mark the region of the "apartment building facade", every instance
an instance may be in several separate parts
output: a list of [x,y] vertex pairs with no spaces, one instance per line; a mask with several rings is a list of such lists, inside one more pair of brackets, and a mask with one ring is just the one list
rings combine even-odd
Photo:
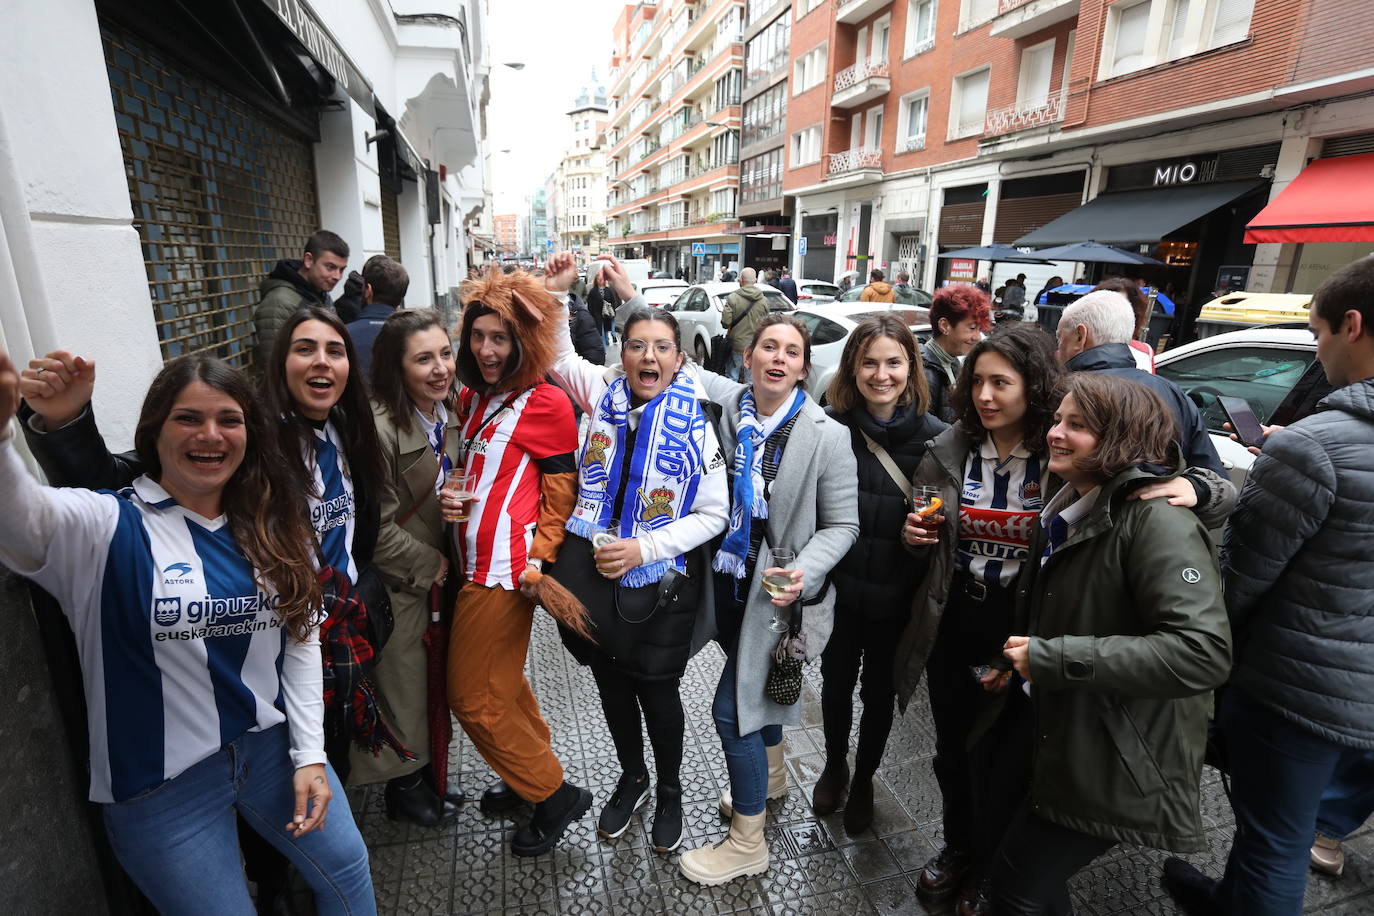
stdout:
[[592,81],[580,89],[572,107],[567,113],[569,139],[566,152],[556,171],[560,204],[557,233],[560,247],[581,256],[594,257],[602,253],[607,231],[605,226],[606,182],[605,134],[608,109],[606,89],[597,82],[593,72]]
[[617,256],[647,258],[658,269],[695,278],[717,276],[722,267],[738,263],[740,255],[738,228],[740,97],[742,83],[744,4],[738,0],[669,0],[658,4],[643,3],[626,7],[614,26],[606,139],[608,190],[606,209],[609,244]]
[[524,253],[522,245],[521,216],[515,213],[493,215],[493,221],[494,239],[497,256],[511,256]]
[[781,268],[787,264],[791,238],[791,210],[789,200],[783,193],[792,20],[794,4],[789,0],[748,0],[745,7],[744,51],[745,59],[741,113],[741,175],[739,209],[742,265],[758,268]]
[[[806,241],[805,274],[826,277],[848,270],[906,267],[923,287],[987,273],[988,264],[937,259],[938,252],[992,242],[1038,246],[1093,239],[1148,253],[1167,264],[1139,275],[1197,306],[1220,287],[1310,291],[1325,273],[1371,249],[1355,229],[1322,239],[1287,226],[1285,240],[1246,229],[1314,159],[1348,156],[1347,170],[1362,166],[1357,154],[1374,150],[1374,72],[1364,64],[1374,31],[1355,0],[850,0],[795,15],[784,193],[795,198],[794,232]],[[1083,271],[1083,265],[1060,264],[1039,272]]]

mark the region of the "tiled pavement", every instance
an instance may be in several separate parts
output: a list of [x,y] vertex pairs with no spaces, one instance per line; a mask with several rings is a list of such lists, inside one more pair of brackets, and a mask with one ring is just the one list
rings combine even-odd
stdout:
[[[349,791],[368,846],[381,913],[555,914],[862,913],[949,913],[950,907],[928,907],[915,895],[914,880],[922,863],[938,849],[941,837],[939,793],[929,764],[935,745],[923,694],[896,723],[875,787],[875,816],[872,830],[854,838],[844,832],[841,815],[815,817],[806,801],[822,766],[818,665],[809,665],[801,726],[787,730],[785,741],[793,788],[786,801],[771,803],[768,834],[773,866],[761,877],[736,880],[718,888],[700,888],[677,875],[676,855],[659,856],[648,845],[648,804],[618,841],[601,841],[594,832],[595,816],[612,791],[619,774],[590,675],[564,652],[549,617],[539,613],[529,663],[533,687],[554,735],[554,746],[572,780],[595,793],[594,807],[551,854],[533,859],[514,858],[508,850],[515,822],[481,815],[474,803],[465,804],[457,821],[432,830],[387,820],[379,788]],[[724,759],[708,711],[723,658],[713,645],[692,660],[682,687],[688,727],[682,775],[687,833],[684,849],[721,837],[726,829],[715,808],[725,777]],[[1110,914],[1168,914],[1178,912],[1157,884],[1162,852],[1120,846],[1085,869],[1072,884],[1076,910],[1082,916]],[[1346,875],[1336,880],[1313,874],[1308,882],[1306,912],[1346,916],[1374,913],[1374,830],[1368,825],[1347,843]],[[1210,874],[1219,875],[1233,830],[1229,807],[1215,774],[1209,772],[1203,791],[1203,814],[1212,839],[1208,851],[1192,858]],[[451,777],[474,798],[493,777],[460,730],[450,760]]]

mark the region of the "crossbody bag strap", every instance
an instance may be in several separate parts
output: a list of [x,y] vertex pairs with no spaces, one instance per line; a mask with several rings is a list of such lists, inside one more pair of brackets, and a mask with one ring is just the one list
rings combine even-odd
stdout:
[[911,481],[903,475],[900,469],[890,454],[865,431],[860,429],[861,434],[866,442],[868,449],[878,460],[904,497],[909,508],[913,507],[913,487]]
[[725,326],[725,330],[731,330],[753,311],[756,306],[763,300],[754,300],[747,309],[733,320],[729,324]]

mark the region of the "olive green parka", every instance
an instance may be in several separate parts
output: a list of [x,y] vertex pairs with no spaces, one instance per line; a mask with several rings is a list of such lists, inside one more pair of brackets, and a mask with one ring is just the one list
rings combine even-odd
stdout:
[[[1036,723],[1030,808],[1041,818],[1090,835],[1181,852],[1194,852],[1205,846],[1199,808],[1199,788],[1212,690],[1227,680],[1231,661],[1231,637],[1214,550],[1206,529],[1193,512],[1160,499],[1131,500],[1126,497],[1138,485],[1161,478],[1132,467],[1103,485],[1094,505],[1060,548],[1043,562],[1027,562],[1018,585],[1018,616],[1030,638],[1031,697]],[[1038,525],[1030,556],[1038,559],[1044,552],[1044,531]],[[1067,506],[1073,495],[1065,489],[1052,499]]]

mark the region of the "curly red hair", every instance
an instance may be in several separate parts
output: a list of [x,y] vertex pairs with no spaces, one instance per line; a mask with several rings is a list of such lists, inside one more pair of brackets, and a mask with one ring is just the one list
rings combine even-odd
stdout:
[[932,303],[929,310],[929,319],[932,329],[938,333],[939,319],[945,319],[953,326],[971,318],[976,321],[980,329],[986,332],[991,328],[991,303],[988,295],[974,285],[960,283],[940,288],[934,293]]

